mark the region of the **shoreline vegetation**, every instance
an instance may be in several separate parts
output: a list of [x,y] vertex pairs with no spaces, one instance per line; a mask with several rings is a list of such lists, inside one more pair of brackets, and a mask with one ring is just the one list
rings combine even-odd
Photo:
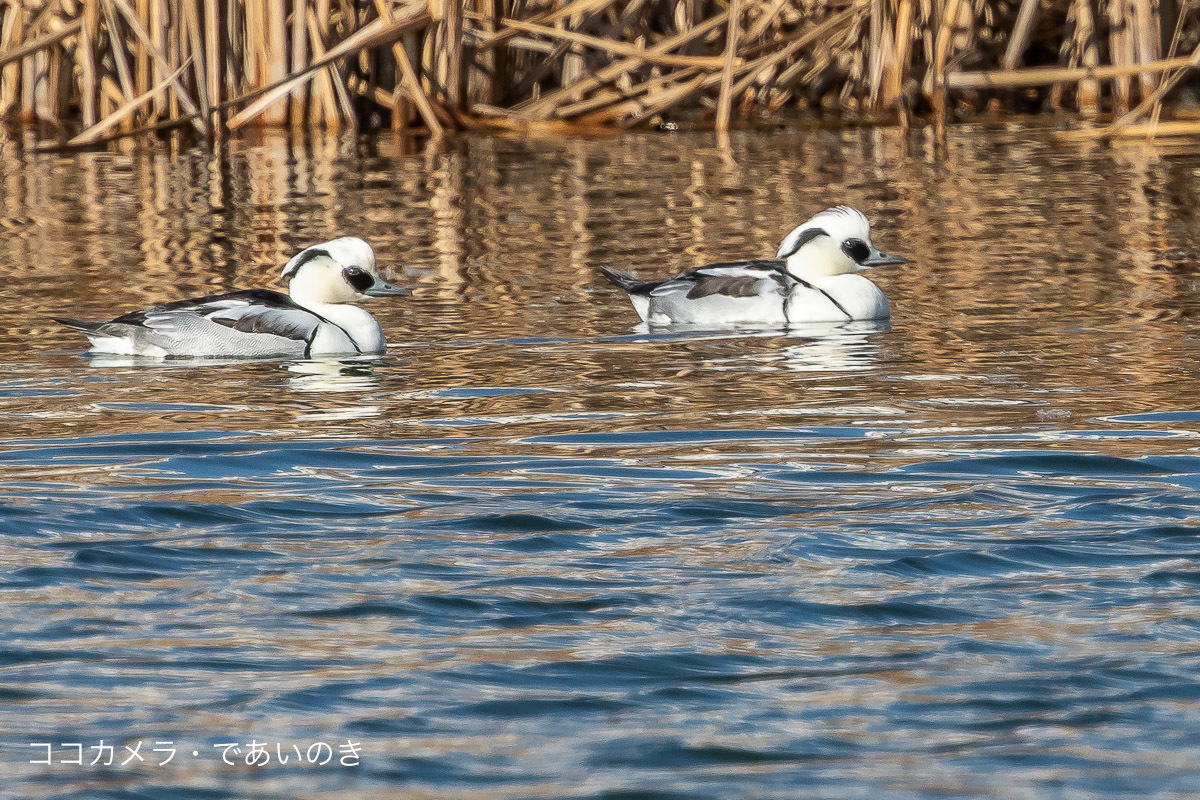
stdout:
[[[0,119],[37,126],[39,143],[51,147],[85,147],[134,133],[180,128],[207,142],[253,127],[412,131],[436,136],[470,130],[588,132],[683,124],[711,125],[721,134],[740,122],[776,122],[819,115],[854,122],[937,124],[983,114],[1054,112],[1071,114],[1079,121],[1067,138],[1200,135],[1200,121],[1185,118],[1195,106],[1200,55],[1200,6],[1169,0],[490,0],[0,0]],[[1179,119],[1158,125],[1165,107]]]

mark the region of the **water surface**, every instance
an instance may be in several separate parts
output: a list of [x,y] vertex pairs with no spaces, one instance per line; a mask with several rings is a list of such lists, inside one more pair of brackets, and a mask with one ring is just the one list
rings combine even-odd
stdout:
[[[33,798],[413,798],[1184,797],[1200,794],[1200,444],[1199,153],[1064,147],[1035,130],[954,128],[943,144],[921,131],[741,133],[728,160],[702,135],[634,135],[608,140],[466,139],[442,154],[390,141],[236,141],[217,156],[160,145],[74,155],[37,154],[0,140],[0,359],[0,735],[0,780],[13,796]],[[416,296],[372,305],[392,345],[380,360],[185,364],[81,357],[83,339],[45,319],[55,313],[96,319],[181,296],[270,284],[298,248],[349,232],[370,240],[384,269]],[[892,324],[724,334],[640,330],[628,301],[594,271],[601,262],[653,277],[711,261],[768,256],[794,224],[839,201],[861,207],[875,223],[875,244],[912,262],[872,274],[894,304]],[[296,756],[321,741],[333,752],[324,766]],[[269,762],[246,764],[257,741]]]

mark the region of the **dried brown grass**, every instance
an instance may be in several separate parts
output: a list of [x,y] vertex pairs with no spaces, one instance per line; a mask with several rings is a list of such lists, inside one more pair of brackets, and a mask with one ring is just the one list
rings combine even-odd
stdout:
[[457,128],[580,129],[686,121],[712,122],[723,132],[738,119],[765,120],[817,112],[862,120],[907,122],[914,114],[944,122],[953,115],[1003,111],[1073,110],[1084,118],[1139,106],[1138,117],[1122,117],[1119,129],[1136,123],[1193,86],[1200,52],[1200,10],[1164,0],[1062,0],[538,0],[2,0],[0,7],[0,117],[43,124],[44,137],[85,146],[133,131],[185,125],[211,140],[249,125],[422,129],[436,136]]

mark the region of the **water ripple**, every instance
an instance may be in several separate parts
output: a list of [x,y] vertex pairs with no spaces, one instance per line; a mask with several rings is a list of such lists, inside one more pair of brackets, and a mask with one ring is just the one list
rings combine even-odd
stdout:
[[[231,141],[214,162],[203,151],[161,147],[48,157],[0,143],[5,222],[0,233],[1,302],[0,481],[0,782],[13,797],[209,798],[452,797],[676,800],[680,798],[1189,797],[1200,795],[1200,454],[1197,409],[1200,301],[1190,262],[1162,255],[1200,242],[1193,185],[1200,159],[1136,147],[1070,149],[1025,132],[950,128],[944,140],[886,130],[738,133],[731,162],[702,134],[566,140],[468,138],[439,153],[411,155],[385,140]],[[187,364],[80,358],[78,338],[44,321],[65,308],[89,319],[191,293],[265,284],[297,247],[351,230],[370,239],[398,280],[417,289],[411,303],[373,306],[394,346],[381,359]],[[891,324],[752,333],[648,332],[593,268],[607,262],[651,277],[709,261],[773,253],[781,232],[832,198],[868,209],[879,245],[913,257],[903,271],[873,271],[896,309]],[[90,762],[102,740],[120,759],[141,740],[144,763],[68,764],[75,742]],[[278,760],[317,741],[336,748],[328,765]],[[246,764],[250,741],[268,743],[269,765]],[[357,767],[337,763],[348,740],[362,745]],[[53,742],[53,764],[31,764],[39,742]],[[171,764],[157,766],[156,741],[179,749]],[[242,746],[233,764],[220,761],[225,742]]]

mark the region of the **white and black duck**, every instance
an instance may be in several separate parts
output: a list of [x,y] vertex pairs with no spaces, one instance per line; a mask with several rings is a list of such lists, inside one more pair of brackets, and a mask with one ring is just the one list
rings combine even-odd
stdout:
[[857,273],[869,267],[907,263],[904,258],[882,252],[872,244],[868,219],[858,210],[843,205],[822,211],[789,233],[779,248],[777,259],[719,263],[693,269],[665,281],[645,282],[607,267],[600,268],[611,281],[627,292],[641,320],[653,325],[740,326],[787,326],[797,324],[890,319],[890,304],[881,290],[871,281]]
[[372,247],[357,237],[343,237],[305,249],[290,260],[283,269],[282,278],[289,281],[287,294],[265,289],[252,289],[182,300],[127,314],[103,323],[57,317],[53,319],[84,334],[90,340],[92,352],[159,357],[303,357],[382,353],[387,349],[383,331],[371,314],[351,304],[374,297],[409,296],[410,290],[390,284],[379,276]]

